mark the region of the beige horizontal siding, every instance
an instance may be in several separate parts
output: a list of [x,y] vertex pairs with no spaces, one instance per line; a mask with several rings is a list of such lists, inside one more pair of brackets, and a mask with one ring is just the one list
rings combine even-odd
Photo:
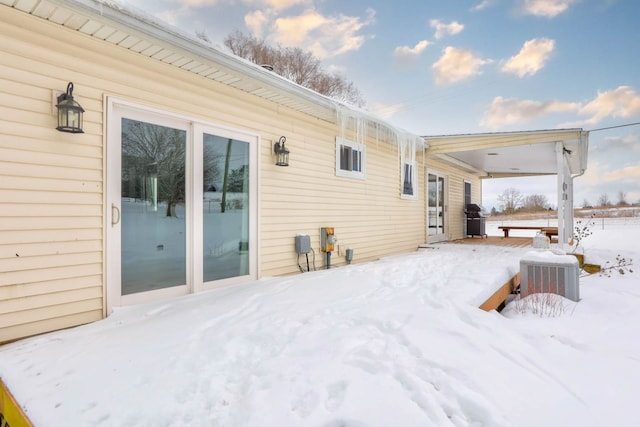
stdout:
[[[40,316],[40,319],[32,322],[26,322],[16,325],[0,328],[0,342],[4,342],[20,338],[71,327],[100,320],[102,317],[102,309],[91,309],[84,311],[86,307],[82,306],[71,306],[69,310],[68,307],[64,307],[60,310],[56,310],[54,317]],[[67,311],[72,311],[71,314],[63,314]]]
[[[291,178],[295,191],[279,185],[281,170],[265,167],[270,173],[263,173],[262,212],[263,265],[288,273],[296,272],[294,245],[294,236],[299,233],[305,233],[310,235],[318,267],[324,262],[324,256],[320,252],[320,227],[334,227],[341,253],[335,252],[331,262],[335,265],[344,265],[344,249],[353,248],[356,261],[367,261],[393,254],[415,250],[419,244],[424,242],[424,176],[421,172],[418,187],[419,200],[400,200],[400,173],[397,147],[394,143],[369,139],[366,145],[366,180],[335,177],[335,127],[310,135],[316,144],[300,149],[302,156],[285,171]],[[295,147],[293,143],[288,145],[294,154]]]
[[[11,302],[11,310],[14,312],[27,311],[49,306],[56,306],[67,303],[70,301],[80,301],[99,300],[102,296],[102,287],[99,283],[98,286],[89,287],[61,292],[48,292],[43,295],[38,295],[18,298]],[[8,300],[0,301],[0,316],[6,311],[5,308],[9,306]],[[11,326],[11,319],[5,324]],[[18,316],[11,316],[12,319],[18,319]]]
[[[41,62],[38,43],[26,34],[39,32],[33,20],[25,21],[23,15],[3,7],[0,27],[0,132],[0,274],[0,342],[100,319],[103,314],[103,174],[102,113],[100,108],[85,114],[85,135],[63,134],[55,130],[56,122],[55,109],[52,102],[54,91],[60,92],[65,89],[67,77],[49,62]],[[101,105],[101,95],[92,103],[82,95],[82,105]],[[51,48],[50,56],[56,55],[56,48]],[[30,29],[15,29],[26,24]]]
[[8,300],[52,293],[68,291],[73,291],[102,285],[102,275],[83,275],[76,277],[65,277],[61,279],[55,279],[42,281],[34,283],[27,287],[19,284],[0,286],[0,300]]
[[[402,200],[398,151],[395,143],[370,137],[366,142],[366,180],[341,178],[335,176],[335,139],[339,132],[336,124],[314,118],[157,61],[96,40],[84,34],[2,7],[0,26],[0,212],[0,341],[100,319],[104,308],[104,190],[104,96],[111,96],[261,136],[259,184],[259,266],[262,276],[297,273],[294,238],[297,233],[309,233],[315,251],[317,267],[324,261],[319,249],[320,227],[335,227],[339,247],[332,258],[334,265],[344,265],[344,249],[354,248],[356,263],[416,249],[425,236],[425,182],[423,156],[419,154],[418,200]],[[73,135],[56,132],[52,93],[65,90],[68,80],[75,83],[74,95],[85,109],[85,134]],[[291,153],[289,168],[275,167],[272,143],[284,134]]]

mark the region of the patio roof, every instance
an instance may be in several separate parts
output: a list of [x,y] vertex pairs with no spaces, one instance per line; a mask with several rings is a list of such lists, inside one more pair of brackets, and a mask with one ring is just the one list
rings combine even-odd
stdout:
[[568,163],[570,174],[575,175],[585,172],[587,165],[588,133],[580,129],[558,129],[531,131],[431,136],[424,137],[430,147],[429,153],[466,169],[477,173],[482,177],[508,177],[559,174],[557,148],[560,143]]
[[558,214],[558,240],[562,246],[566,244],[573,233],[573,179],[586,171],[588,154],[588,132],[581,129],[559,129],[551,130],[474,134],[424,137],[430,148],[428,153],[472,172],[483,178],[513,177],[557,174]]

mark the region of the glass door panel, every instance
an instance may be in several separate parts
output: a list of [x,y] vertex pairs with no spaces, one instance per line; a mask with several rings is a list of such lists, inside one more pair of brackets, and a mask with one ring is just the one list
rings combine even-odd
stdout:
[[428,227],[428,235],[431,241],[445,240],[446,211],[445,204],[445,177],[443,176],[432,173],[428,173],[428,211],[427,215]]
[[203,216],[202,220],[203,230],[203,281],[207,282],[241,276],[250,275],[250,202],[250,143],[239,140],[203,133]]
[[186,271],[186,201],[185,197],[186,131],[122,117],[121,129],[121,296],[183,285],[187,284]]

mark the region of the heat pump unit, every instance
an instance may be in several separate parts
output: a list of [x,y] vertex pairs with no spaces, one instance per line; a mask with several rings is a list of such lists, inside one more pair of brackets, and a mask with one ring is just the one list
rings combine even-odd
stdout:
[[560,295],[577,302],[579,299],[579,264],[577,258],[571,255],[558,255],[550,251],[539,251],[537,252],[529,252],[520,260],[520,273],[521,277],[520,294],[523,297],[535,293],[552,293]]

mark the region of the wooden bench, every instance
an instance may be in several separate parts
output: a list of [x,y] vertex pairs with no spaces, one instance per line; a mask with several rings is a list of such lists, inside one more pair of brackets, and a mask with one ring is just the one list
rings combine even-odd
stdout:
[[550,238],[558,235],[558,227],[551,227],[529,226],[499,226],[498,228],[503,231],[505,239],[509,237],[509,230],[538,230],[545,233]]

